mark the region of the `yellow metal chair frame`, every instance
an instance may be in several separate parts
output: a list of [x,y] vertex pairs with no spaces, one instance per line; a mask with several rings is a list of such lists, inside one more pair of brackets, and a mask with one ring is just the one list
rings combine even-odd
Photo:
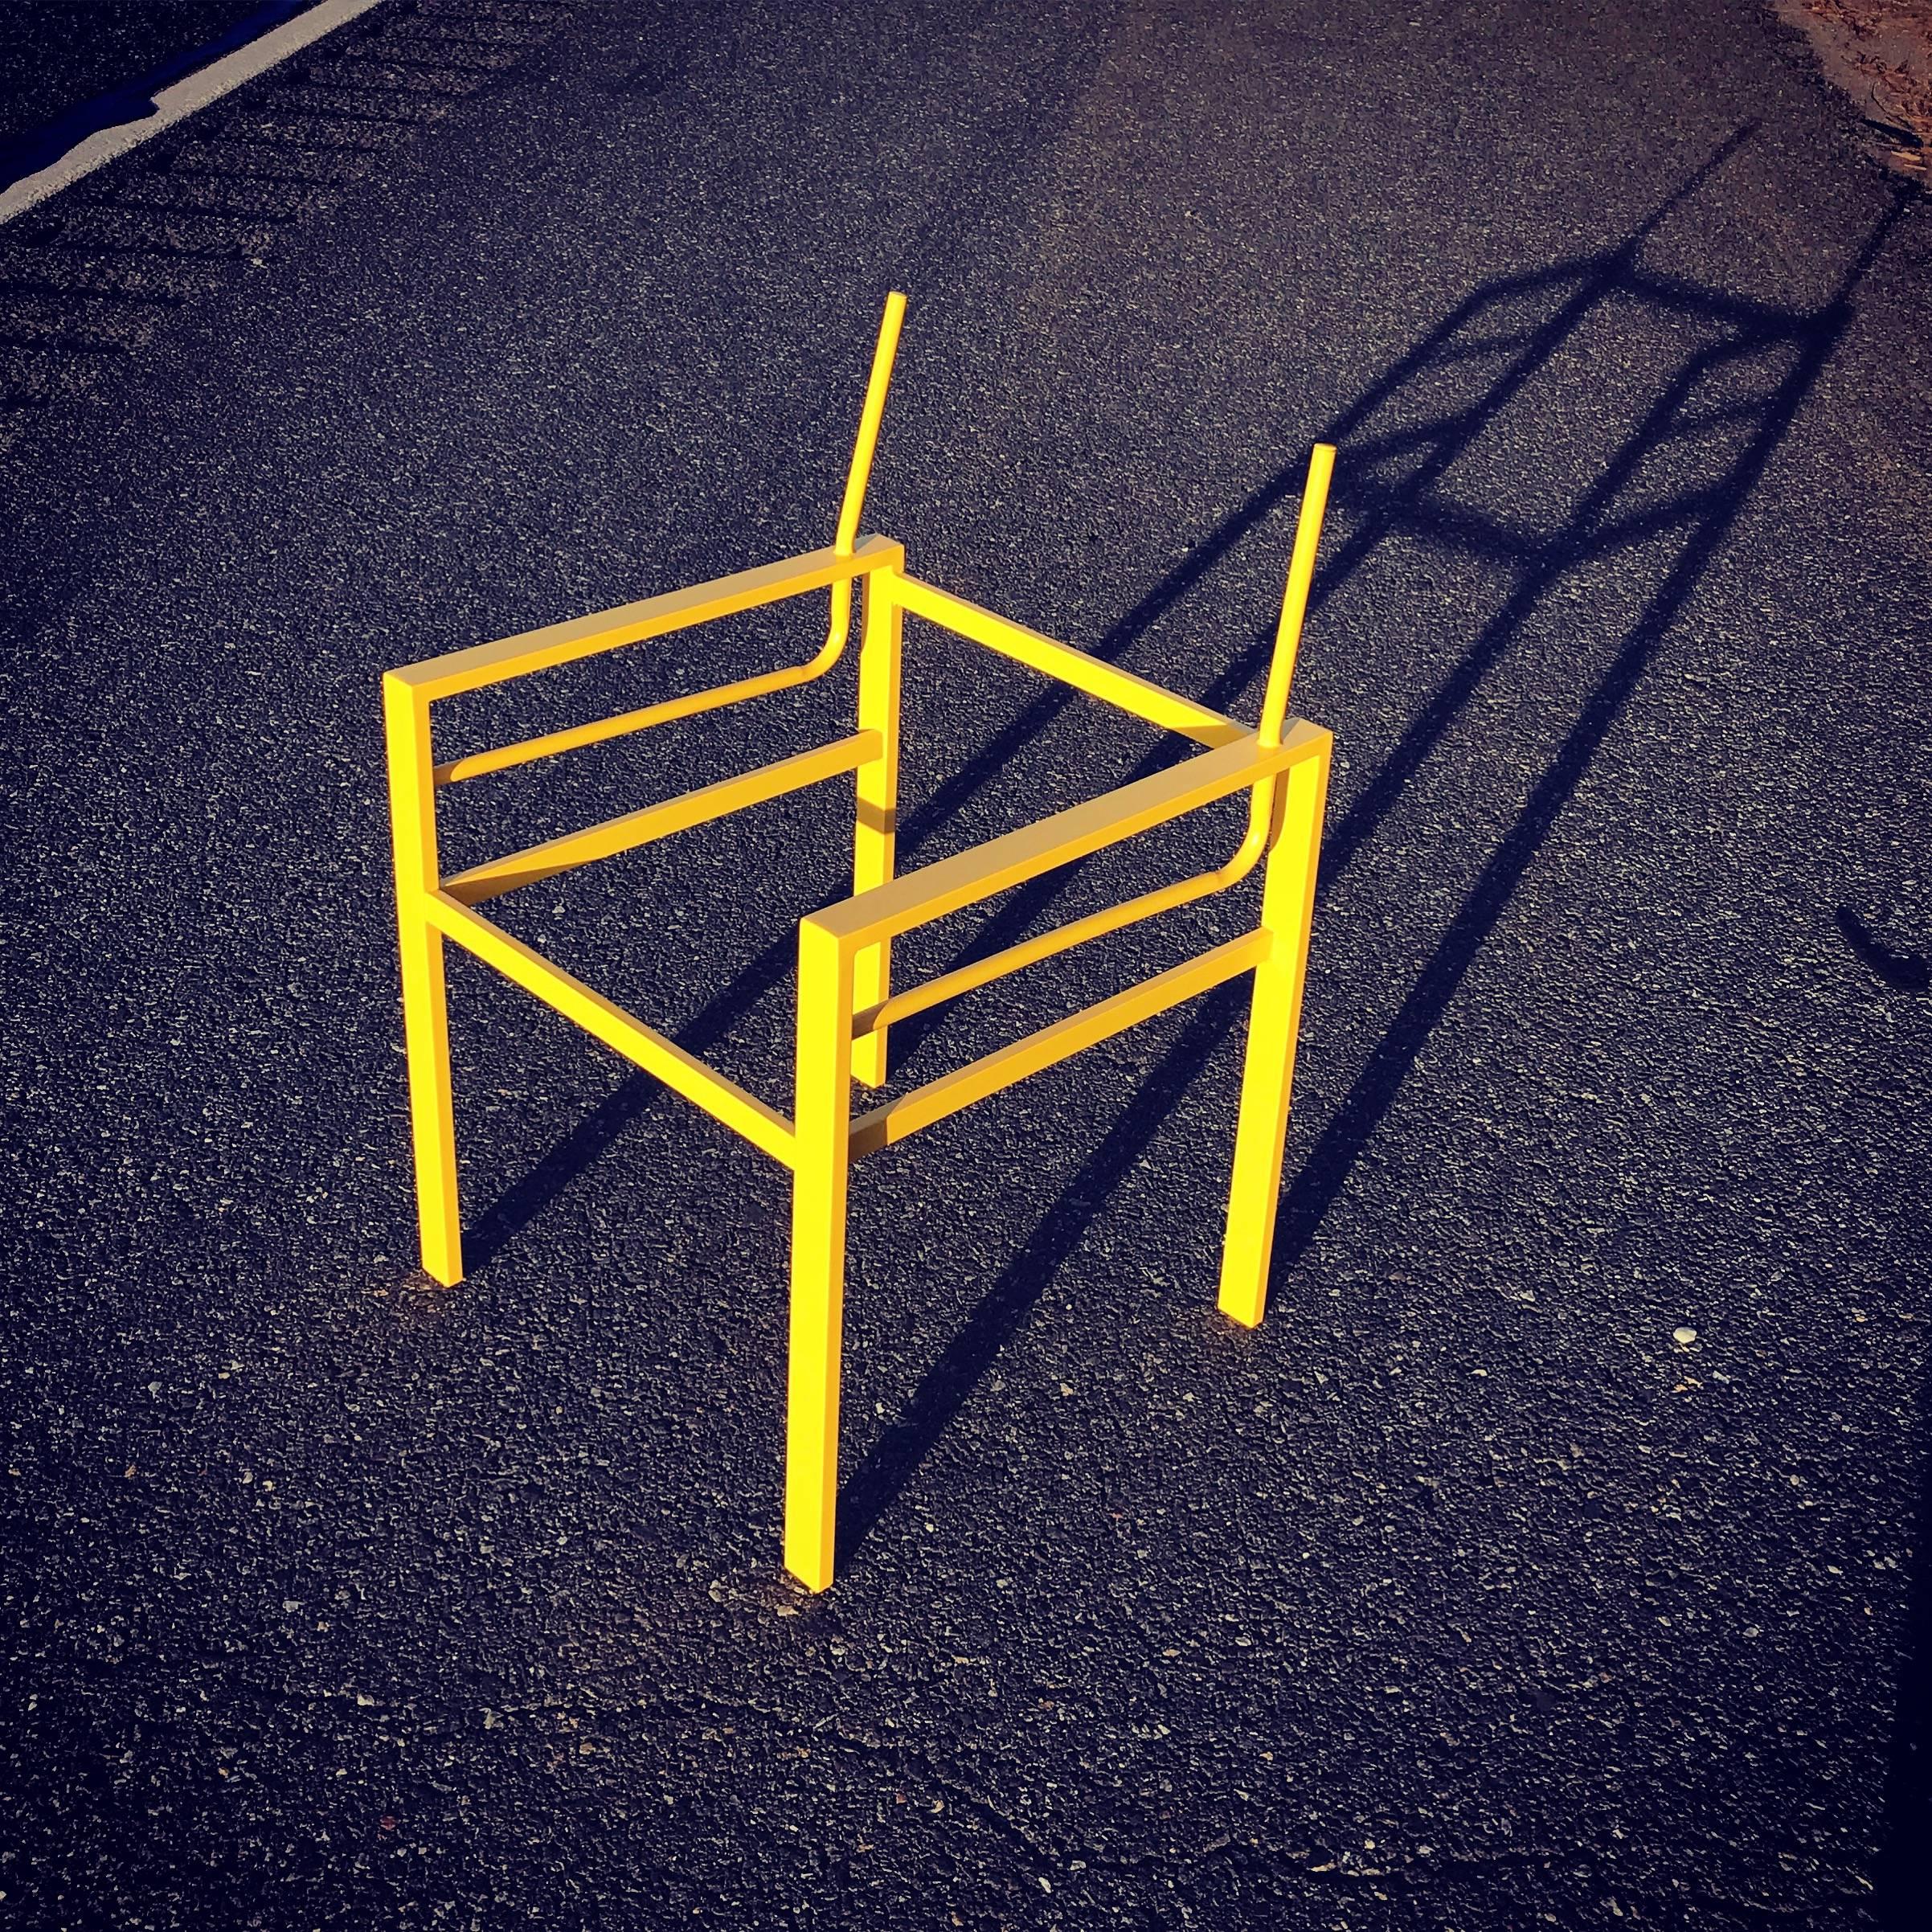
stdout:
[[[1332,743],[1329,732],[1287,713],[1334,452],[1317,444],[1312,456],[1259,727],[1249,727],[908,575],[900,543],[857,532],[904,312],[896,292],[887,301],[834,542],[830,548],[389,672],[383,680],[422,1266],[444,1285],[460,1280],[462,1263],[444,980],[444,941],[452,940],[793,1170],[784,1562],[807,1587],[826,1588],[833,1572],[847,1190],[851,1162],[1243,972],[1255,974],[1219,1293],[1222,1310],[1250,1327],[1262,1320],[1282,1165]],[[509,891],[849,772],[857,776],[853,895],[800,922],[795,1114],[792,1120],[549,961],[476,909]],[[902,632],[907,612],[1209,749],[1177,765],[935,864],[894,877]],[[804,683],[831,669],[847,644],[855,581],[864,584],[857,727],[852,735],[445,878],[437,868],[436,788]],[[755,608],[829,589],[832,619],[825,645],[807,662],[443,763],[432,751],[432,703]],[[1260,922],[1255,930],[853,1118],[851,1084],[883,1085],[890,1024],[1095,938],[1234,886],[1266,860]],[[890,990],[890,950],[898,935],[1243,790],[1250,796],[1246,836],[1226,865],[1129,899],[912,988]]]

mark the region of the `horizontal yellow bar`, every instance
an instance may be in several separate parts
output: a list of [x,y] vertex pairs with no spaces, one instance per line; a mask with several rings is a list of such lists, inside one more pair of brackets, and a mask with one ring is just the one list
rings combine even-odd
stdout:
[[536,997],[788,1167],[793,1163],[794,1137],[791,1123],[764,1103],[556,966],[492,922],[440,892],[424,894],[419,903],[428,923]]
[[1329,732],[1299,718],[1291,722],[1279,747],[1262,748],[1253,734],[956,855],[826,907],[809,918],[850,945],[862,946],[904,932],[1246,788],[1320,752],[1332,742]]
[[473,690],[870,574],[882,567],[903,566],[904,552],[900,543],[874,535],[861,541],[853,555],[841,555],[829,547],[597,613],[444,655],[391,671],[386,677],[421,692],[432,701]]
[[853,1119],[849,1147],[853,1156],[878,1151],[980,1099],[1250,969],[1261,961],[1269,943],[1268,934],[1256,930],[1088,1008]]
[[474,906],[593,861],[631,849],[850,771],[878,756],[882,743],[878,731],[867,731],[601,823],[467,870],[442,882],[443,890],[460,903]]
[[902,608],[1155,725],[1214,747],[1229,744],[1247,735],[1248,727],[1145,679],[911,576],[894,580],[889,594]]
[[854,1038],[862,1037],[1086,942],[1175,907],[1212,894],[1235,882],[1231,867],[1196,875],[1138,896],[1003,949],[984,959],[903,991],[855,1015]]
[[825,647],[812,660],[748,678],[452,760],[433,767],[435,783],[448,784],[508,769],[577,748],[604,742],[645,729],[744,702],[808,682],[829,669],[838,652]]

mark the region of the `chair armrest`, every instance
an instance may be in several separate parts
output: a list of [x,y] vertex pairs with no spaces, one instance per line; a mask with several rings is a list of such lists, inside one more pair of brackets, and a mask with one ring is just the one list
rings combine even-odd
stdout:
[[1263,747],[1254,733],[929,866],[919,869],[811,915],[804,923],[854,948],[895,936],[1261,782],[1321,752],[1332,739],[1326,729],[1295,719],[1278,747]]
[[452,653],[387,672],[385,677],[430,701],[501,683],[524,675],[852,579],[883,568],[903,568],[903,546],[886,538],[870,535],[845,555],[833,546],[510,637]]

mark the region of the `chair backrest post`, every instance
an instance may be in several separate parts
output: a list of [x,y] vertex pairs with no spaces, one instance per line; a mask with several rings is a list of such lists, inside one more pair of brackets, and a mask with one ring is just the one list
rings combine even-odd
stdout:
[[[906,296],[894,289],[886,297],[835,535],[834,555],[848,557],[853,553],[906,307]],[[831,590],[831,618],[825,650],[834,656],[842,649],[850,628],[853,594],[849,579],[836,583]]]
[[894,290],[886,297],[837,530],[834,547],[837,555],[851,555],[856,540],[906,308],[906,297]]
[[1274,748],[1281,743],[1300,636],[1306,615],[1336,453],[1333,445],[1317,443],[1312,450],[1259,729],[1259,743],[1263,747]]

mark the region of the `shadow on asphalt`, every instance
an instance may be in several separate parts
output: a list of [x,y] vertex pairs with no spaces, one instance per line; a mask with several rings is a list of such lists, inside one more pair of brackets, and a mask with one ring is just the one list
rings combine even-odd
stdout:
[[1848,906],[1838,907],[1834,922],[1855,956],[1893,990],[1922,993],[1932,988],[1932,965],[1923,955],[1897,952],[1891,948]]
[[[1322,432],[1344,447],[1336,498],[1348,534],[1322,569],[1314,596],[1319,609],[1394,535],[1444,547],[1508,570],[1514,585],[1326,836],[1320,891],[1329,896],[1526,624],[1577,571],[1611,559],[1652,572],[1640,610],[1583,698],[1574,719],[1336,1109],[1283,1189],[1273,1271],[1278,1288],[1300,1261],[1551,831],[1742,513],[1848,324],[1851,299],[1905,207],[1902,194],[1862,242],[1828,299],[1808,309],[1756,304],[1645,266],[1645,249],[1664,222],[1750,139],[1747,125],[1615,248],[1483,284]],[[1205,1001],[1116,1115],[1112,1126],[846,1480],[841,1501],[839,1560],[845,1565],[899,1496],[1242,1014],[1236,991],[1223,988]],[[1676,363],[1555,529],[1540,530],[1443,500],[1436,488],[1504,411],[1611,305],[1664,332]],[[1914,1925],[1926,1850],[1918,1828],[1932,1788],[1932,1516],[1922,1510],[1908,1648],[1886,1800],[1887,1844],[1877,1901],[1886,1927]],[[465,1238],[475,1266],[495,1257],[652,1106],[658,1083],[634,1074],[486,1210]],[[1299,493],[1306,455],[1300,449],[1095,644],[1101,657],[1119,657]],[[1028,706],[906,822],[902,850],[915,852],[1075,698],[1058,689]],[[713,1047],[791,972],[790,936],[768,948],[678,1035],[693,1052]],[[951,961],[955,968],[1006,947],[1039,923],[1079,868],[1016,891]],[[1925,960],[1892,952],[1847,907],[1836,922],[1848,945],[1889,987],[1923,990]],[[1233,706],[1263,670],[1273,640],[1259,635],[1201,695],[1217,709]],[[944,1026],[943,1014],[926,1014],[895,1029],[896,1058]],[[1427,407],[1425,391],[1452,370],[1469,399],[1446,414]],[[1144,776],[1185,752],[1161,748],[1128,776]]]
[[[1664,534],[1680,534],[1680,544],[1510,829],[1500,842],[1326,1128],[1284,1189],[1272,1277],[1277,1287],[1300,1259],[1584,772],[1742,509],[1847,325],[1849,299],[1903,207],[1902,196],[1866,239],[1829,300],[1811,309],[1773,309],[1644,271],[1642,249],[1662,222],[1750,137],[1746,128],[1615,249],[1484,284],[1323,432],[1343,446],[1336,494],[1354,526],[1317,582],[1317,608],[1395,533],[1454,546],[1514,569],[1517,583],[1324,839],[1320,893],[1326,898],[1536,609],[1571,571]],[[1705,338],[1688,355],[1553,534],[1529,537],[1504,521],[1439,505],[1431,493],[1488,427],[1605,305],[1635,305]],[[901,1490],[1094,1216],[1145,1150],[1190,1078],[1236,1021],[1237,1004],[1209,1004],[1148,1078],[1074,1181],[850,1479],[840,1517],[847,1557]],[[1304,460],[1300,451],[1096,647],[1117,655],[1299,490]],[[911,823],[909,843],[944,821],[1072,698],[1058,692],[1033,704]],[[1479,395],[1463,408],[1416,425],[1377,431],[1417,387],[1442,370],[1488,364]],[[950,967],[1011,944],[1038,920],[1077,868],[1018,892]],[[1723,460],[1662,495],[1631,501],[1642,472],[1672,444],[1716,430]],[[1225,709],[1260,674],[1273,640],[1263,636],[1229,667],[1203,701]],[[1130,775],[1138,778],[1170,759],[1156,753]],[[922,1018],[901,1029],[910,1050]]]

